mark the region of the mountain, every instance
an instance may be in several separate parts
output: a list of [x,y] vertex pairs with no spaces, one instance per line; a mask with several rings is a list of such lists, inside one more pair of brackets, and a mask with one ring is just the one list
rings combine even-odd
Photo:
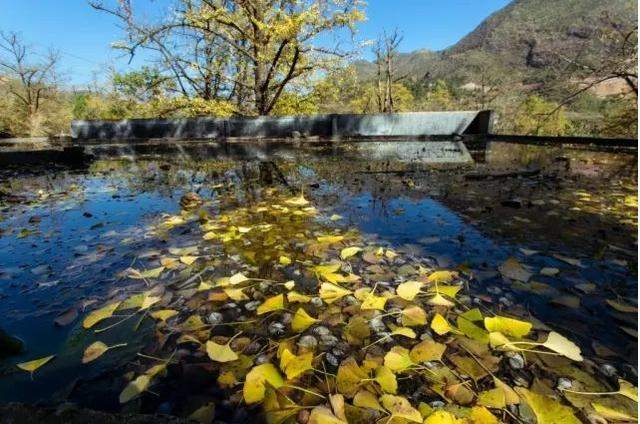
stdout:
[[[398,75],[406,74],[415,81],[443,78],[463,83],[474,82],[480,68],[496,73],[507,73],[512,76],[517,76],[524,84],[533,84],[545,81],[551,72],[557,74],[558,68],[566,65],[567,61],[563,58],[577,58],[587,60],[594,55],[603,54],[601,45],[596,38],[600,28],[612,22],[618,25],[637,25],[637,4],[635,0],[515,0],[508,5],[489,16],[480,25],[454,45],[444,50],[436,52],[424,50],[402,54],[397,59]],[[362,61],[355,64],[362,77],[374,76],[375,67],[372,63]]]

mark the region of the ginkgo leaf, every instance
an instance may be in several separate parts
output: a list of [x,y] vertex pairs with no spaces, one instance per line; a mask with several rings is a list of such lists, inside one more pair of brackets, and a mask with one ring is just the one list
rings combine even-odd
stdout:
[[319,291],[319,295],[326,303],[330,304],[338,300],[347,295],[351,294],[352,292],[334,284],[328,283],[322,283]]
[[445,298],[439,293],[438,293],[427,301],[428,304],[438,306],[451,307],[455,305],[454,303],[450,301]]
[[520,398],[516,392],[508,385],[496,377],[494,375],[493,379],[496,387],[502,389],[505,395],[505,401],[507,405],[514,405],[520,403]]
[[547,340],[541,345],[566,357],[575,361],[582,361],[581,351],[579,347],[569,340],[560,334],[555,332],[549,333]]
[[440,314],[437,313],[432,320],[430,327],[439,335],[443,335],[451,331],[452,328],[448,321]]
[[384,408],[391,413],[391,417],[395,419],[395,417],[408,420],[408,421],[422,423],[422,417],[420,413],[417,409],[413,408],[407,399],[403,397],[385,394],[380,397],[381,402]]
[[239,357],[237,353],[232,350],[229,343],[222,345],[210,340],[206,342],[206,350],[208,355],[211,360],[218,362],[229,362],[237,360]]
[[260,315],[270,312],[284,309],[284,294],[280,294],[267,298],[257,309],[257,314]]
[[417,363],[433,361],[440,361],[446,349],[446,345],[430,340],[424,340],[418,344],[413,347],[410,352],[410,357],[413,362]]
[[170,318],[178,314],[178,311],[169,309],[162,309],[164,310],[159,310],[151,312],[150,315],[154,318],[163,321],[165,321]]
[[397,295],[406,300],[412,301],[420,291],[422,284],[417,281],[408,281],[400,284],[396,289]]
[[638,388],[634,386],[630,383],[622,379],[618,379],[619,389],[618,393],[628,398],[638,402]]
[[615,409],[596,402],[592,402],[591,405],[597,413],[606,419],[611,421],[634,422],[638,422],[638,417],[633,416],[625,412],[621,411]]
[[245,382],[243,388],[243,395],[245,402],[249,404],[259,402],[263,400],[265,395],[265,384],[268,384],[274,388],[277,389],[284,385],[284,380],[274,365],[270,363],[265,363],[254,367],[248,372],[245,378]]
[[286,266],[292,263],[292,259],[287,256],[283,255],[281,255],[278,261],[280,265],[282,265]]
[[129,277],[133,279],[154,279],[159,277],[166,267],[161,266],[156,268],[146,270],[142,272],[135,270],[131,270]]
[[315,323],[319,321],[319,320],[310,316],[303,308],[299,308],[296,312],[291,323],[293,331],[298,332],[302,332]]
[[490,408],[503,409],[506,405],[506,399],[504,390],[501,388],[496,388],[481,392],[478,395],[477,404],[485,406]]
[[300,196],[295,197],[285,200],[285,203],[292,206],[305,206],[309,204],[308,200],[304,198],[303,194],[300,194]]
[[510,318],[501,316],[497,316],[493,317],[488,317],[484,318],[484,322],[485,328],[491,332],[499,332],[507,336],[521,338],[528,334],[532,327],[531,323]]
[[248,280],[248,279],[244,274],[240,273],[237,273],[228,278],[228,283],[231,285],[236,285],[244,282]]
[[340,255],[341,259],[345,260],[355,255],[361,251],[363,250],[359,247],[347,247],[343,249],[342,249],[340,253]]
[[423,424],[462,424],[460,420],[457,419],[454,415],[449,412],[442,410],[437,410],[432,413],[425,419]]
[[83,355],[82,362],[84,364],[88,363],[98,358],[111,349],[119,347],[123,347],[128,344],[124,343],[112,346],[108,346],[100,341],[96,341],[86,348]]
[[474,406],[471,408],[471,412],[469,416],[470,421],[474,424],[499,424],[498,419],[486,408],[482,406]]
[[126,403],[128,402],[142,393],[147,390],[150,384],[152,377],[146,374],[142,374],[131,381],[119,395],[119,403]]
[[426,324],[427,319],[427,315],[425,311],[420,306],[414,305],[403,309],[401,314],[402,322],[403,326],[420,326]]
[[242,301],[247,300],[250,298],[243,292],[243,288],[224,288],[223,290],[226,295],[233,300],[238,301]]
[[317,237],[317,241],[320,243],[324,243],[331,244],[338,243],[344,240],[344,236],[340,235],[324,235],[326,236],[321,236]]
[[406,327],[398,327],[391,332],[391,335],[399,335],[413,339],[415,339],[416,335],[415,331],[410,328]]
[[292,290],[295,286],[295,281],[291,280],[289,280],[283,284],[286,289],[288,290]]
[[563,423],[564,424],[579,424],[580,420],[574,415],[572,408],[561,404],[550,397],[535,393],[527,389],[520,387],[516,387],[515,390],[525,401],[534,413],[539,424]]
[[361,306],[361,310],[384,310],[385,305],[387,300],[385,297],[377,296],[372,293],[370,293],[365,299]]
[[141,311],[145,310],[149,308],[158,302],[163,298],[159,296],[154,296],[149,293],[150,292],[145,292],[139,309]]
[[47,363],[55,357],[55,355],[51,355],[45,357],[17,364],[17,367],[32,374],[38,369]]
[[367,372],[359,366],[353,357],[350,357],[341,362],[336,375],[336,384],[338,392],[348,397],[352,396],[358,391],[363,380],[369,378],[369,376]]
[[428,292],[429,293],[437,293],[445,295],[454,299],[457,294],[462,288],[462,286],[448,285],[440,285],[436,287],[435,286],[430,288]]
[[317,406],[312,409],[307,422],[309,424],[347,424],[347,422],[335,416],[331,410],[323,406]]
[[384,356],[384,365],[394,372],[401,372],[415,365],[410,357],[409,350],[403,347],[399,346],[395,346]]
[[388,367],[384,366],[377,366],[375,373],[375,380],[380,386],[383,391],[387,393],[394,394],[397,392],[397,388],[398,386],[396,378],[392,371]]
[[440,270],[442,271],[436,271],[432,273],[426,278],[429,283],[447,283],[451,281],[458,276],[458,273],[454,271]]
[[193,264],[199,257],[198,256],[194,256],[184,255],[186,256],[182,256],[179,258],[180,262],[184,263],[184,264],[189,266]]
[[92,312],[83,320],[83,328],[87,329],[92,327],[99,322],[112,316],[116,309],[120,306],[121,302],[114,302]]
[[288,380],[292,380],[307,371],[313,369],[312,363],[313,357],[313,352],[308,352],[297,356],[293,354],[287,349],[285,349],[281,357],[280,366],[281,370],[286,374]]
[[311,297],[306,295],[301,294],[295,291],[292,291],[287,293],[287,298],[288,302],[293,303],[308,303],[311,301]]
[[366,390],[361,390],[356,393],[353,399],[354,406],[373,409],[379,411],[385,411],[378,401],[376,396],[372,393]]

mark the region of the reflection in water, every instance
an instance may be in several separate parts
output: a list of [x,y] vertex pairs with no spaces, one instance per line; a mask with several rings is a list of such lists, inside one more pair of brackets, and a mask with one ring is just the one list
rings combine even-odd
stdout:
[[[230,193],[240,207],[262,200],[264,188],[277,187],[294,195],[301,191],[323,210],[344,216],[340,226],[359,228],[365,234],[413,255],[432,257],[441,267],[466,269],[476,278],[470,288],[473,296],[496,305],[496,310],[523,310],[579,342],[583,351],[603,362],[636,364],[635,317],[609,308],[604,299],[617,299],[629,303],[635,297],[637,273],[637,203],[635,157],[494,144],[482,164],[429,164],[413,161],[374,160],[350,153],[346,146],[338,156],[294,149],[260,161],[227,161],[167,156],[129,160],[98,160],[87,173],[55,172],[36,175],[5,175],[0,192],[0,316],[7,317],[1,324],[4,330],[23,339],[28,352],[20,357],[3,360],[0,381],[0,400],[33,401],[40,399],[64,399],[64,387],[72,387],[79,378],[99,386],[83,400],[99,408],[114,409],[118,406],[100,399],[99,391],[122,383],[104,375],[120,363],[135,360],[135,354],[150,336],[149,329],[141,328],[137,340],[109,357],[99,368],[77,369],[77,359],[90,339],[78,326],[53,327],[53,319],[70,308],[80,311],[130,284],[118,274],[146,255],[167,246],[167,239],[148,230],[164,213],[176,213],[180,196],[190,190],[215,203]],[[25,375],[15,373],[14,363],[54,352],[63,352],[52,372],[39,376],[42,384],[32,384]],[[534,274],[530,284],[515,283],[501,277],[499,265],[514,256]],[[171,243],[187,245],[194,236],[186,231]],[[117,342],[117,334],[103,342]]]

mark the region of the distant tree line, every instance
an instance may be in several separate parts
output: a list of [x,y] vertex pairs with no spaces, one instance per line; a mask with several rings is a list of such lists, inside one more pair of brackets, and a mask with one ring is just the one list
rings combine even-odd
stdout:
[[[375,70],[374,75],[364,76],[353,59],[360,49],[346,49],[359,22],[364,19],[364,4],[358,0],[179,0],[167,15],[151,22],[138,18],[130,0],[104,1],[90,0],[90,7],[119,19],[126,39],[113,44],[132,58],[142,50],[151,58],[145,66],[125,73],[112,71],[108,82],[81,90],[69,89],[61,78],[59,54],[54,50],[43,54],[14,33],[0,33],[0,136],[58,135],[67,132],[71,119],[113,119],[162,117],[284,115],[324,113],[386,113],[427,110],[494,109],[497,113],[497,130],[506,133],[561,135],[572,134],[635,137],[637,124],[637,27],[627,28],[610,21],[596,38],[602,55],[586,59],[557,52],[561,66],[553,69],[545,87],[529,87],[497,66],[486,53],[471,53],[459,67],[467,72],[463,78],[456,76],[433,78],[429,69],[421,70],[419,78],[399,66],[401,32],[384,32],[370,46]],[[596,95],[593,90],[604,82],[623,81],[627,88],[623,93],[609,96]]]

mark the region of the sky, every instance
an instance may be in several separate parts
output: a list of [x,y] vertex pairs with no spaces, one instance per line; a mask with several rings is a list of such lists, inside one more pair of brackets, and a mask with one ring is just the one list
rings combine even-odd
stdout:
[[[78,86],[90,84],[95,78],[102,80],[112,66],[122,71],[141,65],[144,61],[142,57],[128,65],[129,58],[111,48],[111,43],[123,37],[115,19],[92,9],[85,0],[0,0],[0,31],[16,31],[32,46],[44,54],[51,47],[61,52],[61,68],[67,84]],[[476,27],[480,22],[492,13],[508,4],[510,0],[369,0],[366,8],[367,20],[359,26],[358,39],[363,40],[375,39],[384,29],[390,31],[398,27],[404,38],[399,50],[406,52],[422,49],[441,50],[453,44]],[[136,13],[153,16],[168,10],[172,0],[132,0]],[[370,59],[365,48],[363,58]]]

